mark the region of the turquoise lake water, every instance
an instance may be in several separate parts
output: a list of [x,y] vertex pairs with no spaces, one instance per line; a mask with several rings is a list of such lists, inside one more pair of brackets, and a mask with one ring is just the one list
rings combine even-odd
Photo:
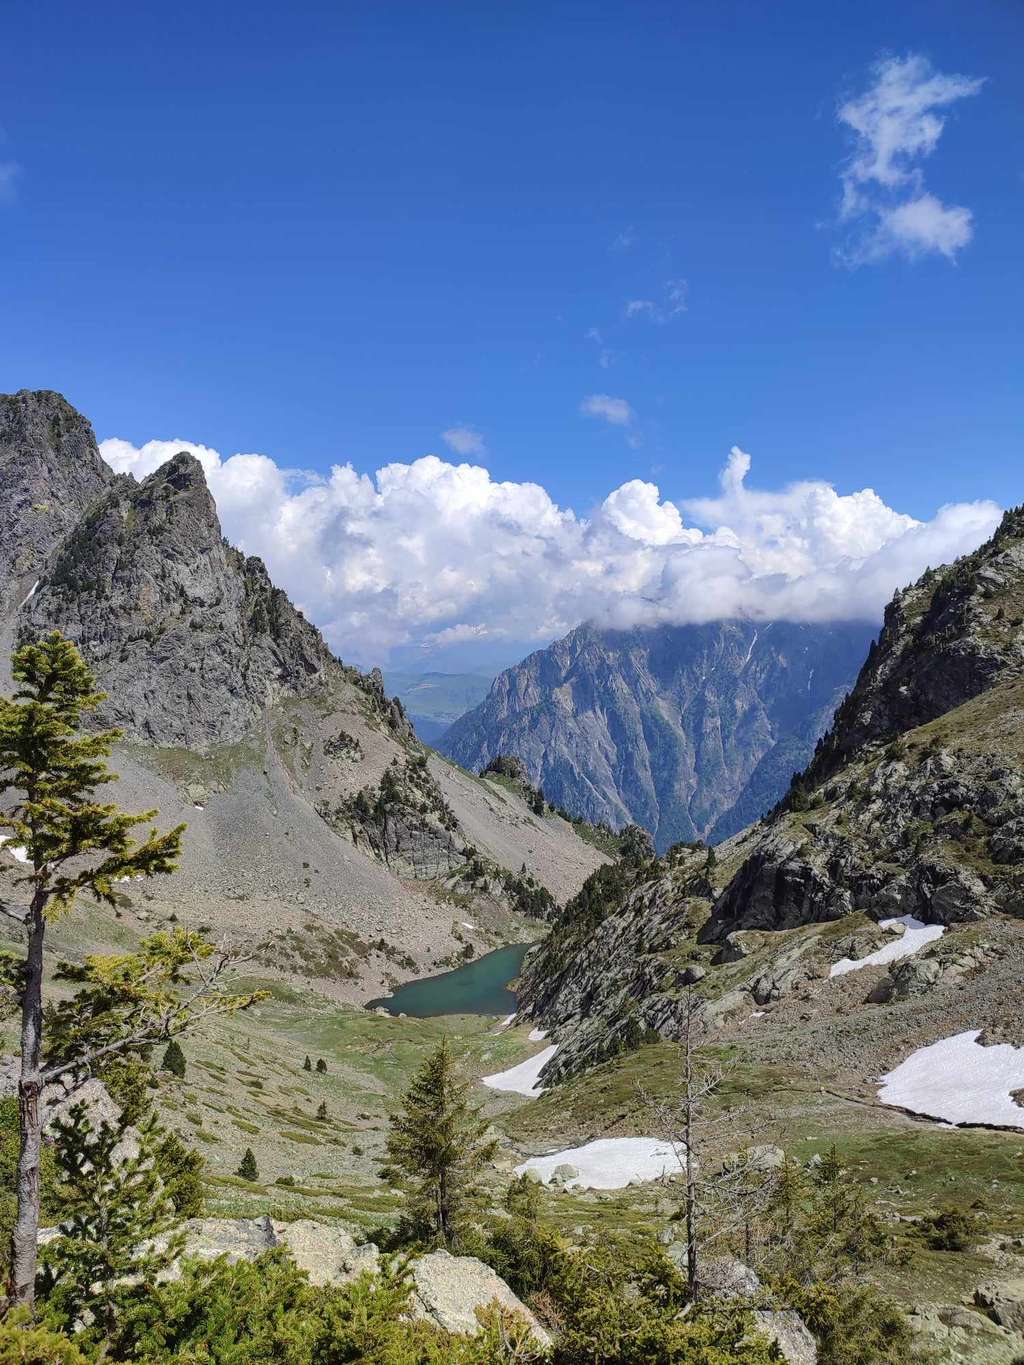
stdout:
[[514,944],[495,950],[452,971],[411,982],[398,988],[392,996],[368,1002],[367,1008],[382,1007],[394,1015],[402,1013],[419,1018],[450,1014],[476,1014],[506,1016],[516,1009],[515,997],[507,986],[518,974],[530,944]]

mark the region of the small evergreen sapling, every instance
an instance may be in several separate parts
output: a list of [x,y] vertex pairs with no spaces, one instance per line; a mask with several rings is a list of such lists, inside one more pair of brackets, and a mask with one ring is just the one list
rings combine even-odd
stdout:
[[328,1116],[326,1101],[321,1101],[317,1109],[317,1118],[322,1121],[327,1120]]
[[186,1070],[186,1062],[184,1053],[176,1039],[171,1039],[165,1051],[162,1062],[162,1069],[181,1079],[185,1078]]
[[109,1341],[121,1315],[135,1297],[148,1293],[157,1276],[168,1269],[181,1253],[184,1240],[176,1231],[180,1218],[157,1172],[156,1149],[162,1134],[152,1118],[140,1129],[137,1151],[117,1126],[103,1121],[94,1126],[84,1105],[78,1104],[54,1124],[57,1165],[62,1181],[62,1219],[57,1236],[42,1248],[42,1285],[49,1311],[58,1313],[67,1326],[85,1321]]
[[316,1069],[317,1073],[324,1074],[327,1072],[327,1066],[326,1062],[323,1058],[319,1058],[316,1064]]
[[306,1054],[303,1065],[303,1070],[308,1072],[312,1071],[312,1064],[310,1056]]
[[246,1181],[255,1182],[259,1180],[259,1173],[257,1163],[251,1148],[247,1147],[244,1153],[237,1170],[237,1175]]
[[493,1156],[498,1144],[486,1136],[488,1123],[468,1100],[469,1086],[459,1076],[446,1038],[428,1058],[403,1098],[401,1111],[393,1115],[387,1143],[387,1175],[404,1184],[408,1196],[413,1230],[426,1240],[448,1246],[456,1239],[462,1221],[477,1200],[480,1172]]

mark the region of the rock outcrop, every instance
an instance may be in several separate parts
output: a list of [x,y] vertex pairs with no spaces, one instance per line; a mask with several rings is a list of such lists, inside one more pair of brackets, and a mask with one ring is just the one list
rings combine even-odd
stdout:
[[44,568],[49,554],[114,480],[113,473],[100,457],[90,423],[57,393],[24,391],[0,397],[0,599],[24,596]]
[[634,822],[654,834],[658,849],[699,837],[714,843],[733,834],[772,806],[784,792],[792,774],[806,763],[841,698],[851,685],[874,631],[866,624],[807,625],[726,621],[702,625],[603,630],[587,624],[498,676],[485,700],[451,727],[439,747],[469,768],[480,769],[498,754],[517,756],[548,799],[579,817],[620,828]]
[[551,1338],[534,1316],[489,1265],[473,1257],[454,1256],[445,1251],[435,1251],[415,1260],[412,1265],[414,1315],[433,1322],[447,1332],[475,1334],[480,1328],[479,1313],[493,1304],[524,1319],[538,1344],[545,1347],[551,1344]]

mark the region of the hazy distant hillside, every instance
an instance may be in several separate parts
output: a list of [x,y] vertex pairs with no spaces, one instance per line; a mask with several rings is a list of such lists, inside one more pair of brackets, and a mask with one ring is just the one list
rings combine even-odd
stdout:
[[728,622],[612,631],[585,625],[499,675],[484,702],[453,725],[440,747],[465,766],[479,769],[498,753],[518,756],[549,799],[582,817],[619,827],[632,821],[650,830],[662,850],[678,840],[724,840],[765,812],[784,793],[793,772],[804,767],[866,656],[875,628],[865,623],[815,624]]
[[390,669],[385,676],[387,691],[401,700],[407,714],[413,722],[418,736],[426,743],[435,744],[453,723],[484,699],[493,681],[493,674],[395,671]]

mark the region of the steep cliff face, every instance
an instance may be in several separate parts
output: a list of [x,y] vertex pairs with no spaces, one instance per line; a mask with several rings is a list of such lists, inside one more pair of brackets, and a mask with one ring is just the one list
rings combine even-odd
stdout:
[[[366,675],[336,659],[318,632],[271,582],[262,561],[244,556],[226,542],[200,464],[181,452],[140,484],[103,466],[89,424],[53,393],[0,398],[0,524],[14,530],[0,581],[0,654],[5,668],[11,645],[57,628],[77,643],[107,695],[93,723],[118,726],[125,734],[112,763],[120,778],[112,797],[131,809],[159,808],[164,822],[188,821],[181,870],[152,891],[163,912],[274,940],[265,965],[326,978],[331,989],[355,998],[380,995],[399,976],[430,971],[525,932],[519,887],[539,886],[563,902],[604,858],[552,812],[538,817],[519,796],[470,777],[419,743],[399,701],[388,698],[378,669]],[[0,849],[0,881],[17,867],[12,855]]]
[[142,740],[203,750],[213,744],[235,742],[253,730],[269,703],[284,695],[304,695],[339,668],[318,633],[271,583],[261,560],[242,556],[222,539],[215,507],[198,460],[183,451],[140,484],[125,476],[116,479],[60,545],[34,594],[21,613],[20,633],[30,638],[57,627],[81,646],[87,660],[103,678],[108,695],[100,717]]
[[[679,1036],[686,989],[695,991],[713,1028],[735,1028],[778,1007],[802,1037],[840,1009],[850,1012],[849,1039],[883,1025],[859,1011],[901,1002],[885,1019],[887,1056],[923,1033],[926,1042],[960,1028],[992,1028],[993,1036],[1023,1043],[1018,977],[1024,957],[1024,510],[1008,512],[993,540],[954,565],[930,572],[898,596],[887,613],[885,629],[811,764],[771,815],[713,850],[692,847],[635,867],[621,887],[597,878],[572,902],[546,942],[527,963],[522,1002],[563,1044],[548,1073],[549,1080],[589,1064],[651,1028],[669,1038]],[[840,988],[830,970],[841,957],[860,959],[887,940],[879,922],[905,917],[943,929],[919,959],[857,973]]]
[[5,598],[27,593],[54,546],[71,530],[90,505],[111,483],[115,476],[101,459],[90,424],[57,393],[24,391],[0,397],[0,582]]
[[854,677],[874,632],[868,624],[808,625],[727,621],[705,625],[609,631],[586,625],[498,676],[485,702],[454,724],[441,742],[442,749],[467,767],[481,768],[498,753],[518,756],[549,799],[584,818],[618,827],[634,822],[651,831],[661,851],[679,840],[723,840],[771,807],[785,790],[793,772],[802,768]]

